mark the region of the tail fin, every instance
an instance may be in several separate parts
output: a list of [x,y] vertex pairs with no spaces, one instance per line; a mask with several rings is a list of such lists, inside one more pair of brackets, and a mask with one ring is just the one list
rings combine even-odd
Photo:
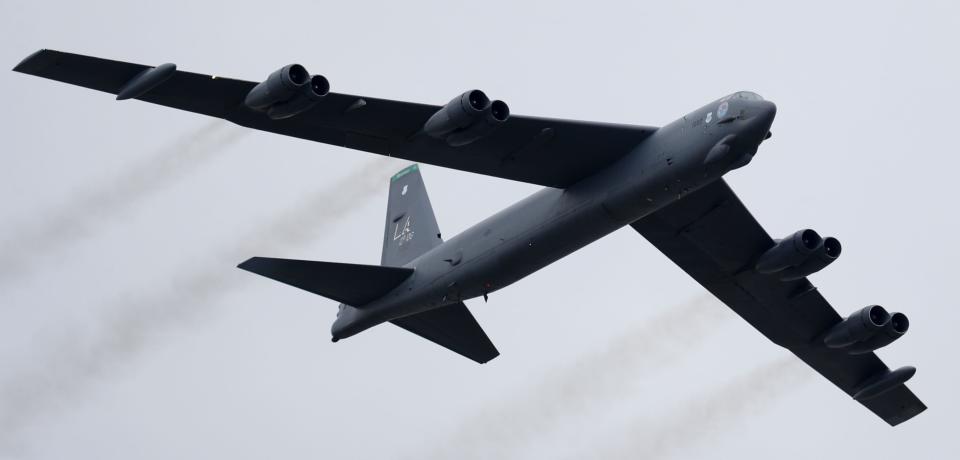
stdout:
[[366,265],[254,257],[242,263],[238,267],[245,270],[358,308],[382,296],[400,284],[415,271],[411,268],[374,266]]
[[422,178],[417,164],[413,164],[395,174],[391,180],[386,219],[381,264],[387,266],[401,266],[433,248],[442,242],[438,225]]

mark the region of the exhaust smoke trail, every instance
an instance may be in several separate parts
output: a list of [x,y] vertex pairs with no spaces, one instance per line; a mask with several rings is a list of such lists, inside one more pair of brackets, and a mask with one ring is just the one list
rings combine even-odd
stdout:
[[39,213],[43,216],[34,225],[27,225],[15,234],[5,238],[0,253],[4,262],[0,267],[0,283],[4,283],[29,270],[31,261],[40,255],[50,253],[90,233],[99,222],[112,217],[156,191],[174,182],[188,172],[217,156],[250,131],[221,120],[216,120],[186,134],[120,174],[118,178],[105,184],[100,184],[72,195],[69,200],[56,209]]
[[[816,374],[791,355],[768,363],[697,399],[660,418],[640,420],[622,433],[622,439],[629,441],[611,450],[591,451],[589,455],[579,455],[571,458],[634,459],[640,457],[645,459],[668,458],[675,452],[714,438],[726,430],[762,411],[777,400],[787,395],[812,378]],[[611,444],[604,441],[604,447]]]
[[390,175],[398,168],[398,161],[380,157],[321,190],[271,223],[257,230],[234,246],[221,252],[207,264],[191,265],[194,270],[187,270],[153,294],[129,293],[116,299],[103,311],[98,332],[93,338],[68,337],[59,341],[47,353],[31,361],[36,367],[0,384],[0,442],[30,421],[68,403],[86,386],[143,353],[148,345],[166,330],[187,323],[199,315],[209,313],[219,297],[249,284],[250,279],[235,268],[237,263],[252,255],[250,251],[267,254],[304,244],[359,206],[361,202],[384,193]]
[[418,453],[416,458],[504,458],[565,419],[576,417],[600,406],[611,404],[628,397],[637,390],[637,383],[644,375],[666,367],[702,343],[719,321],[730,316],[723,305],[710,296],[702,296],[644,322],[616,339],[603,350],[581,356],[571,365],[550,373],[538,384],[520,394],[497,403],[462,423],[452,436],[438,446],[436,450],[425,455]]

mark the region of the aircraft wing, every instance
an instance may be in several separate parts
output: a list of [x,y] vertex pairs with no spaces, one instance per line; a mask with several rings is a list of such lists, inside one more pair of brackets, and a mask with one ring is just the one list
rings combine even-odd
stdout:
[[[521,116],[512,116],[500,127],[487,136],[467,145],[456,147],[420,133],[424,124],[441,106],[397,101],[330,92],[311,109],[287,119],[273,120],[263,113],[249,109],[244,104],[245,97],[257,83],[178,70],[167,80],[136,98],[144,101],[225,119],[246,127],[399,158],[482,174],[552,187],[566,187],[612,163],[629,152],[639,141],[654,132],[656,128]],[[13,69],[20,72],[110,93],[117,94],[132,80],[151,66],[110,60],[51,50],[39,50]]]
[[852,355],[840,349],[828,348],[822,342],[823,333],[841,321],[841,317],[806,278],[792,281],[781,281],[777,276],[760,274],[753,269],[758,258],[776,243],[753,217],[726,183],[720,180],[631,225],[681,268],[773,342],[785,347],[849,395],[858,395],[861,403],[891,425],[896,425],[922,412],[926,407],[902,382],[876,396],[865,397],[859,392],[890,372],[888,368],[874,353]]

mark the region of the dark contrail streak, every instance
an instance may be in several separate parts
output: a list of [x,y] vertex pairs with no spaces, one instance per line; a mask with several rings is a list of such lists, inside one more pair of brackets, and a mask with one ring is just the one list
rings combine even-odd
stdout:
[[[748,419],[750,415],[760,412],[777,400],[785,396],[816,374],[791,355],[772,361],[693,401],[688,402],[671,413],[664,414],[662,418],[638,420],[622,433],[622,439],[627,441],[611,449],[600,448],[598,452],[590,452],[588,457],[611,459],[629,459],[642,458],[647,459],[666,458],[677,452],[716,437],[725,430],[734,427]],[[571,458],[584,458],[583,454]],[[609,442],[604,442],[602,446],[609,446]]]
[[244,287],[250,279],[235,268],[235,264],[252,255],[251,250],[265,254],[304,244],[359,206],[361,202],[378,195],[385,190],[389,176],[398,167],[395,160],[383,158],[373,161],[334,182],[269,224],[259,229],[233,247],[221,252],[208,264],[193,264],[192,270],[176,277],[154,293],[132,293],[118,298],[103,310],[98,334],[91,339],[64,338],[44,354],[32,359],[33,369],[13,376],[0,384],[0,446],[3,439],[32,420],[67,403],[97,378],[137,358],[162,331],[187,323],[201,314],[209,312],[219,298],[232,290]]
[[0,284],[9,281],[30,270],[31,261],[39,256],[53,252],[93,231],[97,224],[116,215],[156,191],[172,183],[193,169],[214,158],[250,131],[240,128],[221,120],[216,120],[184,135],[118,175],[116,179],[73,194],[67,201],[55,209],[41,212],[38,221],[20,228],[12,235],[5,237],[0,252],[3,262],[0,266]]
[[557,426],[562,420],[577,416],[597,407],[614,403],[637,391],[637,382],[642,380],[644,375],[666,367],[702,343],[719,321],[725,317],[725,308],[711,297],[703,296],[648,320],[613,340],[604,350],[580,356],[570,365],[549,374],[541,382],[518,395],[511,396],[463,422],[451,437],[442,441],[434,451],[426,454],[418,453],[417,458],[505,458],[545,432]]

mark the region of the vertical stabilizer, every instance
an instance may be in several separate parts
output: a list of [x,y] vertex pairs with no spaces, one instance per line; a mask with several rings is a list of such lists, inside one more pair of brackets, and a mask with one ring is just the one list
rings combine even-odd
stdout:
[[440,231],[422,178],[417,164],[413,164],[396,173],[391,179],[386,218],[381,264],[387,266],[402,266],[441,243]]

